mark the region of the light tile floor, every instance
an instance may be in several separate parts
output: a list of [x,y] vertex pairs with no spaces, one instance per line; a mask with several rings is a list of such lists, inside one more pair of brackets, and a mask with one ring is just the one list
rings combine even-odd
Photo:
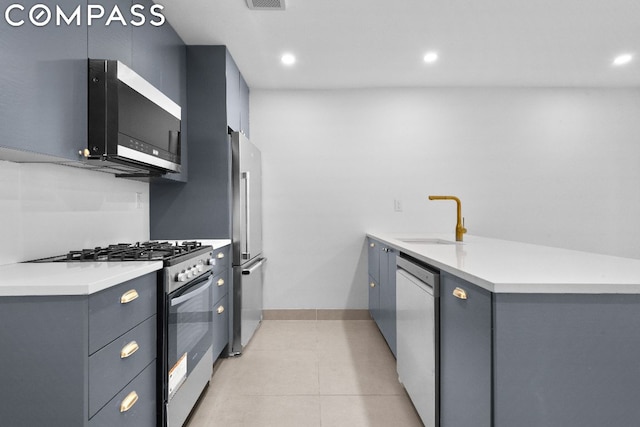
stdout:
[[418,427],[423,426],[402,386],[398,381],[394,358],[375,324],[368,320],[342,321],[320,321],[268,320],[263,322],[242,356],[222,360],[217,367],[209,387],[204,393],[187,426],[192,427]]

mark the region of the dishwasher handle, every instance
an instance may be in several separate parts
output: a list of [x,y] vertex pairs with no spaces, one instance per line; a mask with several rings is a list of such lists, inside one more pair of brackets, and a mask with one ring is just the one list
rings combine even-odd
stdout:
[[435,289],[437,287],[439,280],[439,273],[435,271],[430,270],[424,266],[418,264],[407,259],[402,257],[397,257],[397,268],[404,270],[429,286]]

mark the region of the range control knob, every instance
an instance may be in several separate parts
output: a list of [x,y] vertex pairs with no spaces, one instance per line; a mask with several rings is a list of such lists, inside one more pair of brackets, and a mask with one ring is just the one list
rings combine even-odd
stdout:
[[191,268],[189,268],[186,270],[186,274],[187,278],[188,279],[192,278],[194,274]]
[[186,281],[187,278],[185,273],[183,272],[177,274],[175,280],[179,282],[183,282]]
[[197,265],[196,268],[198,272],[202,272],[204,269],[204,264],[202,260],[200,260]]
[[207,260],[207,264],[210,265],[215,265],[216,263],[216,259],[214,258],[210,258]]

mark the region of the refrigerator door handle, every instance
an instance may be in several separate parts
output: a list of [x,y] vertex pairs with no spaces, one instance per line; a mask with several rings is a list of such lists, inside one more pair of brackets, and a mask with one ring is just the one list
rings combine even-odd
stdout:
[[258,269],[262,267],[262,266],[267,260],[267,258],[260,258],[259,260],[247,268],[242,270],[241,274],[244,275],[249,275],[251,274]]
[[250,201],[250,171],[242,172],[242,177],[245,181],[245,229],[245,251],[241,253],[242,259],[246,260],[251,258],[250,244],[249,239],[250,234],[251,236],[250,221],[251,216]]

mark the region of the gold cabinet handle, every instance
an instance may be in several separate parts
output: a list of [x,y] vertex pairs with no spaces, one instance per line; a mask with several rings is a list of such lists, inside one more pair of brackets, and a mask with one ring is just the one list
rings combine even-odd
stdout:
[[218,314],[222,314],[225,310],[224,306],[219,306],[216,311],[217,311]]
[[120,299],[120,303],[122,304],[126,304],[131,302],[138,298],[139,296],[138,292],[134,289],[131,289],[123,294]]
[[372,282],[369,284],[370,288],[374,288],[375,286],[375,284],[376,283]]
[[218,287],[223,286],[225,282],[224,279],[220,278],[222,279],[220,279],[217,281],[217,285]]
[[224,256],[225,256],[223,252],[221,252],[217,254],[217,258],[220,259],[224,258]]
[[123,400],[120,406],[120,412],[122,413],[126,412],[131,409],[138,400],[138,394],[134,391],[133,391],[127,395]]
[[139,348],[139,346],[136,341],[131,341],[131,342],[125,345],[121,350],[120,355],[121,359],[124,359],[129,357],[135,353]]
[[370,243],[370,247],[372,248],[375,247],[375,243]]
[[453,290],[453,296],[460,299],[465,300],[467,299],[467,294],[465,290],[461,288],[457,287]]

